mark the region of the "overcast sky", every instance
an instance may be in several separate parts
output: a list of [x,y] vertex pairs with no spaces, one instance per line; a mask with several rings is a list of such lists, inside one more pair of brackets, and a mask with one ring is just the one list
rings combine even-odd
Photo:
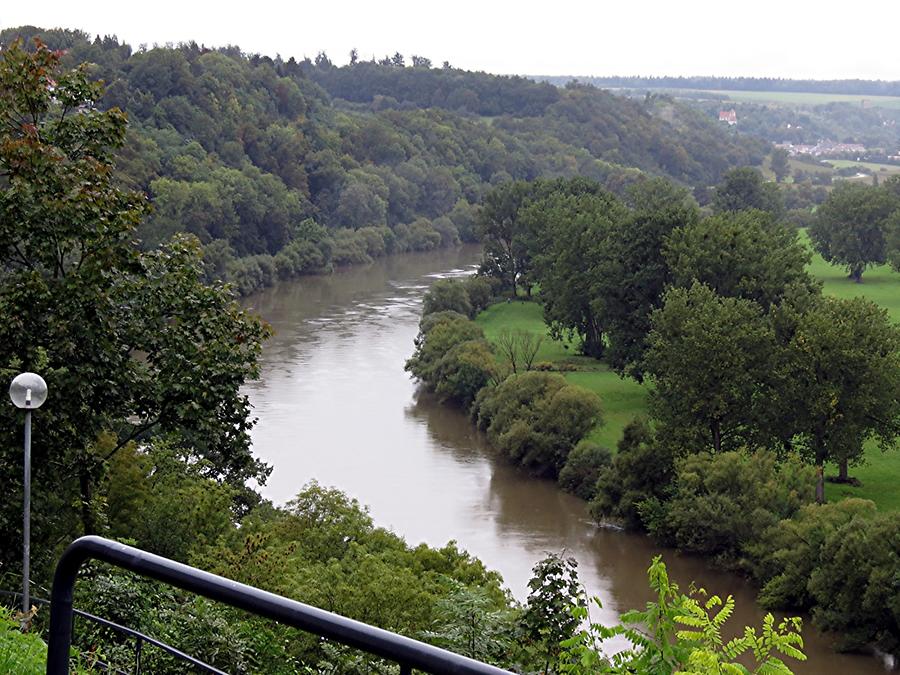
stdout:
[[572,75],[736,75],[826,79],[849,78],[900,80],[900,61],[897,51],[900,28],[900,0],[871,0],[859,3],[824,0],[628,0],[558,1],[424,0],[319,0],[219,2],[158,0],[147,2],[5,0],[0,11],[0,28],[29,24],[83,29],[93,34],[114,34],[133,45],[194,40],[209,46],[237,44],[245,51],[302,58],[325,50],[336,64],[346,63],[350,49],[356,46],[362,59],[398,52],[427,56],[437,65],[447,60],[454,66],[497,73]]

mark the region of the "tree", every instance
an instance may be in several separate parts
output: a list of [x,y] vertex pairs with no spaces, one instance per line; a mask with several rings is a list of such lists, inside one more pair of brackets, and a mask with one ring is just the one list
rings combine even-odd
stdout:
[[432,313],[446,311],[452,311],[470,317],[473,313],[473,308],[464,282],[456,279],[441,279],[434,282],[425,294],[423,301],[422,315],[425,316]]
[[831,193],[826,201],[818,208],[816,220],[808,232],[816,249],[826,261],[845,266],[849,272],[849,278],[858,283],[862,281],[862,277],[866,267],[885,263],[887,259],[885,236],[886,219],[898,208],[898,198],[882,186],[869,186],[857,183],[841,182]]
[[[6,376],[27,369],[43,373],[53,399],[37,415],[34,462],[34,531],[38,568],[56,555],[55,547],[78,531],[97,532],[103,526],[102,499],[96,492],[107,461],[130,442],[158,432],[173,435],[192,461],[204,461],[204,475],[231,484],[247,499],[246,480],[264,480],[268,470],[250,455],[250,406],[240,387],[257,373],[257,360],[268,328],[243,311],[222,286],[204,286],[199,243],[184,236],[153,252],[141,253],[132,242],[136,227],[147,207],[142,195],[121,189],[113,177],[113,153],[124,141],[126,118],[119,110],[98,111],[101,86],[88,80],[85,69],[64,70],[59,55],[40,45],[30,55],[16,43],[3,51],[0,61],[0,173],[4,176],[0,198],[0,309],[10,320],[0,325],[0,368]],[[6,407],[0,414],[3,454],[0,463],[4,484],[18,485],[20,420]],[[5,562],[17,557],[17,501],[7,501],[0,516],[0,557]],[[110,448],[98,443],[104,433],[116,439]]]
[[544,315],[552,336],[558,338],[567,333],[581,337],[581,349],[586,355],[599,358],[604,349],[602,316],[596,304],[593,290],[599,278],[603,276],[598,263],[603,260],[606,243],[616,222],[627,216],[627,211],[618,199],[598,186],[582,190],[576,185],[565,186],[530,204],[523,212],[521,218],[531,233],[529,247],[533,252],[534,279],[541,285],[540,296],[544,309]]
[[528,183],[520,181],[501,184],[485,196],[483,206],[478,218],[477,229],[484,248],[484,258],[480,269],[483,274],[499,279],[505,288],[510,289],[515,297],[517,291],[520,277],[529,267],[529,260],[522,241],[522,233],[519,221],[519,210],[530,196],[531,189]]
[[796,436],[799,447],[805,451],[818,470],[817,501],[824,503],[824,465],[828,460],[840,464],[840,480],[848,480],[848,464],[861,461],[865,443],[872,439],[884,449],[892,448],[900,437],[900,329],[888,317],[886,310],[863,298],[843,299],[824,297],[798,318],[796,326],[785,347],[778,373],[781,388],[787,392],[784,396],[790,400],[790,429]]
[[811,255],[800,241],[795,230],[789,229],[766,212],[754,210],[724,213],[691,223],[673,231],[665,241],[663,255],[670,268],[672,282],[675,286],[688,287],[695,281],[705,284],[721,296],[745,298],[756,302],[766,309],[779,301],[792,286],[815,288],[815,283],[806,271]]
[[780,148],[775,148],[771,155],[771,168],[775,175],[776,183],[782,183],[790,173],[789,156],[787,150]]
[[504,328],[498,335],[495,342],[501,354],[509,366],[509,370],[514,374],[518,373],[520,364],[525,371],[530,371],[543,340],[542,336],[530,332],[518,330],[514,332]]
[[742,167],[730,170],[725,175],[721,183],[715,190],[713,201],[713,207],[716,212],[734,212],[753,209],[769,212],[776,220],[782,217],[784,208],[782,195],[777,185],[773,183],[767,183],[759,170],[752,167]]
[[749,300],[719,296],[708,286],[695,282],[690,288],[671,288],[664,296],[663,306],[651,315],[652,330],[649,336],[645,364],[656,385],[649,397],[652,414],[662,425],[659,433],[682,450],[693,452],[706,448],[716,452],[743,446],[759,435],[759,404],[766,399],[764,392],[775,344],[773,331],[759,305]]
[[578,629],[579,619],[570,609],[585,606],[585,599],[577,574],[577,560],[552,552],[533,568],[533,575],[528,584],[530,590],[522,620],[525,636],[543,656],[544,664],[542,672],[549,672],[549,665],[557,661],[561,650],[561,643],[572,638]]
[[628,374],[641,381],[643,377],[642,359],[646,348],[645,340],[650,328],[650,313],[660,306],[663,291],[671,282],[671,273],[664,256],[663,244],[675,228],[688,227],[699,220],[699,209],[687,191],[659,178],[640,182],[629,189],[627,201],[631,209],[628,217],[615,219],[606,237],[593,286],[594,304],[608,342],[605,358],[609,365],[620,374]]

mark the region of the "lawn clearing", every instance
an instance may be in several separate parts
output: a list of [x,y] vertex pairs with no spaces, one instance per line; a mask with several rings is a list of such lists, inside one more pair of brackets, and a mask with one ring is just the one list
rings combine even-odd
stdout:
[[[561,363],[576,367],[577,371],[563,373],[567,380],[597,393],[601,397],[603,424],[592,431],[589,438],[614,451],[626,424],[636,417],[646,415],[648,385],[640,384],[629,378],[621,378],[603,363],[577,354],[577,342],[552,340],[543,321],[542,309],[538,303],[518,300],[494,304],[476,318],[488,339],[494,341],[502,330],[524,331],[545,337],[536,360]],[[862,488],[828,483],[825,492],[831,502],[849,496],[873,499],[882,510],[900,509],[900,449],[884,452],[871,443],[866,449],[866,463],[859,467],[851,467],[850,475],[862,481]],[[827,263],[815,253],[809,268],[811,273],[823,283],[825,294],[843,298],[863,296],[886,308],[894,321],[900,322],[900,275],[884,265],[866,270],[861,284],[849,281],[846,270]],[[810,243],[805,230],[799,234],[806,244]],[[831,467],[828,474],[836,475],[837,467]]]

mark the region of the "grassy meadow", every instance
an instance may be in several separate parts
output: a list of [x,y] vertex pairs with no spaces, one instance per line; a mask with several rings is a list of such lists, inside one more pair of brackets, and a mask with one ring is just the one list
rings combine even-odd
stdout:
[[[524,331],[545,337],[536,360],[563,363],[578,370],[563,373],[568,380],[596,392],[601,398],[603,406],[603,423],[592,432],[590,439],[614,450],[625,425],[635,417],[646,413],[648,386],[621,378],[601,363],[577,354],[577,345],[573,342],[551,340],[543,323],[541,307],[537,303],[520,300],[496,304],[480,314],[477,319],[488,339],[495,339],[501,330]],[[900,322],[900,275],[885,266],[866,270],[861,284],[850,282],[844,269],[827,264],[819,255],[814,255],[809,269],[823,284],[825,294],[845,298],[864,296],[886,308],[894,321]],[[867,448],[866,464],[851,468],[851,475],[861,480],[862,487],[828,484],[825,493],[831,501],[846,496],[855,496],[874,500],[883,509],[900,509],[900,448],[886,453],[873,446]],[[800,235],[808,242],[803,231]]]
[[894,109],[900,108],[900,97],[892,96],[872,96],[852,94],[839,94],[800,92],[755,91],[733,90],[708,90],[710,94],[726,97],[731,100],[738,102],[773,103],[791,104],[808,106],[821,105],[836,102]]

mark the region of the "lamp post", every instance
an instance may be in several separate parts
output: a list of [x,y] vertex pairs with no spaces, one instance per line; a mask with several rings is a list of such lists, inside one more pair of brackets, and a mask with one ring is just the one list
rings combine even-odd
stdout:
[[15,377],[10,385],[9,394],[14,405],[18,408],[25,410],[24,445],[24,504],[23,527],[23,592],[22,605],[23,613],[27,614],[30,610],[30,590],[29,586],[30,568],[30,520],[31,446],[31,411],[40,407],[47,398],[47,386],[44,380],[37,374],[26,372]]

